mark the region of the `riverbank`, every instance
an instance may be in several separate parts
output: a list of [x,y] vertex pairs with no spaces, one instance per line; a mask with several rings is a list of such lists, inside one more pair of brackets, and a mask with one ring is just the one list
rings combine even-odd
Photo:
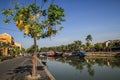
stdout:
[[120,52],[87,52],[86,57],[120,57]]
[[[39,58],[37,58],[38,64],[39,62],[38,66],[43,66],[44,67],[44,71],[49,78],[48,80],[55,80],[55,79],[52,74],[51,74],[47,68],[41,61]],[[44,79],[42,80],[46,80],[48,79]],[[43,75],[42,75],[40,76],[45,76]],[[41,79],[40,78],[40,80],[41,80]]]

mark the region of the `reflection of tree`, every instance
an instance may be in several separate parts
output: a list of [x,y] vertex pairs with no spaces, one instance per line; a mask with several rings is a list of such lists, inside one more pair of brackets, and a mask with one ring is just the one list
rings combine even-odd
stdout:
[[118,67],[116,68],[120,68],[120,58],[116,58],[115,60],[109,62],[111,67],[113,68]]
[[76,60],[75,64],[76,62],[76,69],[83,70],[83,66],[82,62],[77,62]]
[[[73,66],[77,69],[81,70],[82,71],[83,70],[85,65],[87,66],[88,72],[90,76],[94,76],[95,72],[94,67],[93,69],[93,65],[98,64],[99,67],[106,66],[113,68],[117,67],[120,68],[120,63],[119,65],[120,61],[120,58],[109,58],[111,57],[107,58],[93,58],[87,59],[84,61],[78,59],[74,57],[75,58],[70,58],[71,62],[72,63],[68,63]],[[83,65],[83,63],[84,63],[84,64]]]
[[91,62],[87,62],[89,63],[86,63],[88,70],[88,72],[90,76],[94,76],[94,69],[92,67],[93,64]]
[[66,62],[66,58],[64,57],[62,58],[56,58],[56,60],[61,62],[64,63]]
[[63,61],[67,63],[72,66],[81,71],[83,70],[85,64],[82,64],[86,61],[83,59],[79,59],[79,57],[72,57],[68,58],[63,58],[59,59],[60,62],[64,62]]
[[116,67],[120,68],[120,63],[119,65],[120,61],[120,58],[108,57],[106,58],[93,58],[87,59],[89,62],[90,63],[93,65],[95,64],[99,64],[97,65],[102,67],[103,66],[108,66],[112,68]]
[[88,72],[90,76],[94,76],[94,69],[90,68],[88,68]]
[[102,58],[100,61],[100,59],[96,59],[96,63],[100,66],[101,66],[101,67],[105,65],[105,63]]
[[85,68],[90,76],[94,76],[95,72],[94,64],[95,66],[97,63],[97,67],[101,67],[99,68],[106,66],[107,67],[116,68],[116,67],[120,68],[120,64],[118,63],[120,63],[120,59],[118,58],[87,58],[84,60],[85,59],[81,60],[83,59],[79,59],[79,57],[70,57],[66,58],[68,57],[62,57],[64,58],[60,58],[56,60],[63,63],[68,63],[69,65],[74,67],[75,68],[80,71],[81,74],[83,72],[83,68],[84,70]]

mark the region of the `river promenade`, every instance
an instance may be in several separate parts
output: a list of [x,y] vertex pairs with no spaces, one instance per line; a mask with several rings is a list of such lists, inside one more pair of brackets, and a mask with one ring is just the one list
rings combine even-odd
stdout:
[[86,57],[120,57],[120,52],[87,52]]
[[[21,56],[23,57],[19,57],[12,59],[1,62],[0,63],[0,80],[27,80],[25,77],[25,76],[30,75],[31,75],[32,69],[32,60],[31,62],[32,57],[30,56]],[[41,78],[38,80],[54,80],[54,78],[47,69],[41,62],[38,58],[37,61],[38,67],[37,65],[38,74],[40,74]]]

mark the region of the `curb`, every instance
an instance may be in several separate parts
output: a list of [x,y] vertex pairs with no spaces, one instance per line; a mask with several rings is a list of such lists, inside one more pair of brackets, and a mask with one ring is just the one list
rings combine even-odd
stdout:
[[[44,69],[46,73],[50,79],[51,80],[56,80],[46,67],[44,67]],[[44,66],[39,58],[37,58],[37,59],[42,66]]]

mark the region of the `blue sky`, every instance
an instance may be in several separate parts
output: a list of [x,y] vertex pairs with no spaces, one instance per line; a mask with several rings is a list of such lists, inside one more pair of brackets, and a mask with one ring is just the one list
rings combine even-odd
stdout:
[[[91,34],[93,38],[93,43],[99,42],[103,42],[109,40],[120,39],[120,0],[55,0],[54,4],[55,3],[62,7],[65,11],[66,15],[66,22],[65,22],[62,24],[64,27],[62,31],[58,34],[50,39],[51,38],[41,39],[36,43],[40,46],[38,47],[51,46],[55,46],[59,45],[72,43],[75,40],[80,40],[84,43],[86,42],[85,39],[88,34]],[[28,37],[24,38],[23,32],[20,32],[15,25],[14,22],[8,25],[4,23],[3,22],[4,17],[0,12],[0,34],[3,33],[7,33],[13,36],[15,41],[21,43],[24,48],[26,48],[30,47],[33,43],[33,39],[32,39]],[[0,3],[0,11],[5,8],[9,8],[13,6],[12,5],[11,2],[14,1],[19,1],[19,2],[24,4],[28,4],[35,1],[35,0],[1,0]],[[36,0],[39,5],[39,2],[42,0]],[[11,29],[12,30],[7,30],[7,29]],[[52,0],[48,0],[50,1]]]

